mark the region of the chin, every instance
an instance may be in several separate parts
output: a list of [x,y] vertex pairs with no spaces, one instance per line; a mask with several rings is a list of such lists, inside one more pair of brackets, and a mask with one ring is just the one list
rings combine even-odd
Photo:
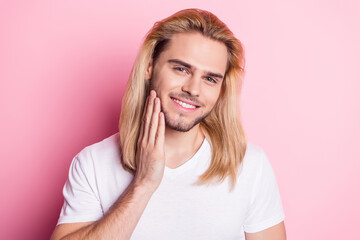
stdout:
[[194,126],[184,126],[181,124],[173,125],[167,124],[168,127],[173,130],[181,132],[186,132],[190,131],[193,127]]
[[164,111],[165,119],[165,123],[167,127],[173,130],[181,132],[187,132],[189,131],[198,124],[204,119],[204,117],[200,117],[196,119],[191,123],[186,123],[183,121],[179,120],[175,121],[171,120],[167,113],[165,112]]

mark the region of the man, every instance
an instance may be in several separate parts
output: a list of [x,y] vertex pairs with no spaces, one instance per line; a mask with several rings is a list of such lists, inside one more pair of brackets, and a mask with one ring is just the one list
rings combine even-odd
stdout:
[[257,146],[246,142],[237,112],[237,93],[243,77],[244,67],[244,58],[241,44],[218,18],[209,12],[197,9],[187,9],[179,12],[155,24],[148,34],[136,60],[124,95],[118,133],[84,149],[73,159],[63,193],[65,200],[56,229],[51,239],[207,239],[246,239],[251,240],[270,239],[285,240],[284,214],[274,174],[264,152]]

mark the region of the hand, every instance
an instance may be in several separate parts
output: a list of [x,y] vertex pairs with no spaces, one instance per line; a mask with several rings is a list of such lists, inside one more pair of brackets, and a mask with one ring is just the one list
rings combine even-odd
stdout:
[[160,99],[156,97],[156,93],[153,89],[147,98],[138,140],[137,145],[136,159],[137,167],[136,173],[133,181],[138,185],[149,187],[154,192],[160,184],[164,174],[165,162],[164,140],[165,136],[165,125],[164,114],[160,110]]

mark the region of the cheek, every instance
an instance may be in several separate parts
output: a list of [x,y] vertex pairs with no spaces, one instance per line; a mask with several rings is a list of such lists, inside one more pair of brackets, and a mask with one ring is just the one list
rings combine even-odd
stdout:
[[220,88],[218,89],[212,89],[205,91],[205,99],[207,99],[208,104],[211,105],[215,105],[220,95]]
[[166,74],[161,74],[163,75],[157,75],[159,76],[153,78],[153,88],[159,92],[160,93],[161,91],[163,95],[168,94],[171,92],[178,91],[178,90],[181,86],[181,79],[177,78],[177,77],[170,74],[164,75]]
[[161,69],[159,70],[155,70],[153,76],[152,80],[153,82],[153,86],[160,89],[160,88],[162,89],[167,87],[169,81],[167,81],[171,78],[169,78],[167,72]]

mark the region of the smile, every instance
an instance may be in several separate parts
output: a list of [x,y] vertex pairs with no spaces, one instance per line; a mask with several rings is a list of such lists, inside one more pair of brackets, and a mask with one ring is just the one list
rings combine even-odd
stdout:
[[199,107],[186,103],[181,101],[177,99],[171,97],[172,100],[183,108],[185,109],[192,110],[197,108]]

